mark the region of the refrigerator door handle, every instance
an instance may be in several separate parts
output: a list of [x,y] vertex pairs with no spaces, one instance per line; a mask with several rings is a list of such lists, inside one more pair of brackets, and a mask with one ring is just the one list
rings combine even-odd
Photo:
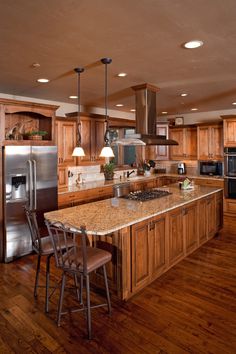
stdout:
[[37,170],[36,165],[37,165],[35,160],[32,160],[33,168],[33,188],[34,204],[34,209],[37,210]]
[[29,207],[31,211],[33,207],[33,175],[32,162],[31,160],[27,160],[27,162],[29,166]]

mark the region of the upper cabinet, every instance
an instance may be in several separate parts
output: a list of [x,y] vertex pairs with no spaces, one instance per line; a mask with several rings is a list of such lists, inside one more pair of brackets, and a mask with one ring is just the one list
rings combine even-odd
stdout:
[[86,156],[81,158],[81,163],[104,162],[104,158],[99,157],[99,156],[104,145],[105,119],[91,117],[81,116],[81,144],[84,150]]
[[223,145],[226,147],[235,147],[236,145],[236,116],[234,115],[230,116],[222,116],[223,120],[224,138]]
[[[0,139],[2,145],[10,144],[18,145],[16,144],[48,145],[54,144],[54,126],[55,112],[58,106],[21,101],[5,99],[0,99]],[[33,131],[34,135],[30,135]]]
[[180,144],[175,146],[170,146],[170,157],[172,160],[193,159],[197,159],[197,128],[195,127],[190,127],[184,126],[186,127],[171,128],[170,131],[170,138],[176,141]]
[[[156,160],[154,159],[161,160],[168,160],[169,158],[169,147],[167,146],[161,145],[163,146],[150,146],[146,147],[146,158]],[[169,136],[169,130],[167,122],[166,124],[157,124],[156,127],[156,134],[159,135],[164,135],[167,139]]]
[[198,158],[199,160],[203,160],[222,159],[223,157],[223,129],[222,124],[215,124],[211,125],[202,125],[198,126]]
[[77,128],[76,120],[70,120],[61,118],[57,119],[56,118],[55,129],[55,142],[58,147],[58,165],[67,165],[71,166],[76,164],[76,158],[72,157],[73,150],[76,145],[76,126]]

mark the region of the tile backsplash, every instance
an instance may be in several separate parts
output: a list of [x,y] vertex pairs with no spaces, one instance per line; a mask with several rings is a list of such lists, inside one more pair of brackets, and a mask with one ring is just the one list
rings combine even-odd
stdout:
[[[104,180],[104,176],[103,172],[100,172],[102,166],[98,165],[94,165],[92,166],[74,166],[68,167],[68,176],[69,185],[73,185],[76,184],[76,180],[78,179],[80,183],[94,181]],[[117,179],[124,176],[129,170],[129,172],[133,171],[132,167],[131,169],[127,169],[116,171],[115,170],[114,178]],[[133,169],[136,171],[132,174],[133,176],[137,174],[137,169]]]

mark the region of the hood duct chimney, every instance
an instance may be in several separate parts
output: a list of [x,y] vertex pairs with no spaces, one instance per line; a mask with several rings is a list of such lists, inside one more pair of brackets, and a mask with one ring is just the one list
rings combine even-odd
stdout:
[[134,86],[131,88],[135,91],[136,103],[136,134],[132,134],[126,135],[124,139],[119,139],[112,144],[131,145],[179,145],[176,141],[170,139],[166,139],[166,136],[162,135],[156,135],[156,123],[157,125],[156,116],[157,116],[156,109],[156,94],[160,89],[150,84],[145,83],[145,84]]

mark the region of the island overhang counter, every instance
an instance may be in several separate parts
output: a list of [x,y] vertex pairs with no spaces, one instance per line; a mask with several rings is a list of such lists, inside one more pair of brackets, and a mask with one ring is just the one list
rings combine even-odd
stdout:
[[[85,224],[91,242],[98,247],[108,250],[112,253],[112,260],[107,268],[110,286],[119,298],[128,299],[201,245],[216,234],[222,225],[222,214],[223,198],[222,189],[202,186],[196,186],[191,190],[180,190],[177,183],[161,189],[167,190],[172,194],[154,200],[142,202],[120,198],[113,198],[81,205],[56,211],[45,213],[45,219],[52,221],[58,221],[78,228]],[[98,271],[92,280],[99,285],[102,281],[102,276]]]

